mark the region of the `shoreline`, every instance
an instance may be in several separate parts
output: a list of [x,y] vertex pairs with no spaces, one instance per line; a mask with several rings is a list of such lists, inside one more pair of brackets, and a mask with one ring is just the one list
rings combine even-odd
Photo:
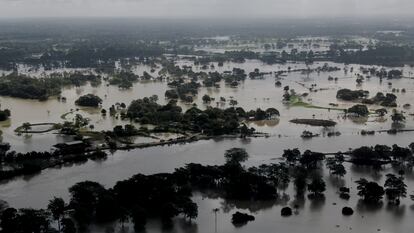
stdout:
[[[67,164],[73,164],[86,162],[91,159],[92,160],[105,160],[107,157],[99,158],[94,157],[93,152],[106,151],[110,151],[111,149],[108,145],[102,146],[104,147],[86,148],[82,153],[72,154],[63,154],[57,157],[53,157],[48,159],[41,159],[45,161],[37,161],[41,163],[43,162],[46,164],[39,165],[39,169],[32,171],[28,173],[24,172],[21,167],[16,169],[27,161],[23,160],[19,162],[11,163],[4,163],[3,166],[15,167],[14,169],[3,171],[4,172],[11,172],[15,171],[17,173],[4,178],[0,178],[0,182],[6,183],[14,179],[22,176],[26,176],[35,175],[42,172],[43,170],[60,166]],[[163,141],[143,143],[127,144],[122,146],[118,146],[113,150],[118,151],[123,151],[130,150],[147,148],[152,147],[165,146],[190,143],[204,140],[219,139],[241,138],[241,135],[222,135],[218,136],[198,135],[194,135],[184,138]],[[257,133],[246,137],[258,138],[261,137],[272,137],[268,134],[264,133]],[[34,159],[35,164],[37,159]],[[20,169],[21,173],[18,173]]]

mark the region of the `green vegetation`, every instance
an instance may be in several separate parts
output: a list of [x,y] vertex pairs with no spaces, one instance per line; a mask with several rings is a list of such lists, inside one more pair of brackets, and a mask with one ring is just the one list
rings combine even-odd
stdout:
[[314,105],[303,101],[301,96],[295,95],[290,95],[289,98],[288,105],[292,107],[300,107],[318,109],[335,110],[339,111],[343,111],[344,109],[332,107],[323,107]]
[[[224,165],[216,166],[206,166],[198,164],[188,164],[172,173],[149,175],[138,174],[129,179],[117,182],[113,188],[107,189],[98,183],[90,181],[79,182],[68,189],[72,198],[68,204],[64,203],[60,198],[53,198],[48,205],[49,212],[42,210],[33,210],[38,220],[52,218],[57,222],[58,228],[62,223],[62,228],[67,227],[67,219],[73,219],[80,230],[86,230],[89,224],[99,222],[124,221],[127,217],[133,220],[135,230],[141,230],[145,228],[146,220],[150,218],[159,218],[165,226],[171,226],[172,218],[180,216],[190,219],[198,217],[198,210],[197,205],[191,199],[192,192],[196,190],[208,190],[226,198],[241,200],[277,200],[279,196],[277,190],[283,184],[289,183],[289,169],[284,163],[274,164],[267,164],[247,169],[242,166],[241,162],[246,160],[248,156],[242,148],[232,148],[226,152],[227,161]],[[0,225],[5,232],[19,232],[21,227],[51,229],[50,221],[34,221],[29,224],[19,217],[9,217],[11,212],[15,216],[24,216],[23,209],[7,208],[2,216]],[[299,162],[310,171],[317,168],[314,162],[320,159],[318,155],[307,151]],[[243,220],[253,220],[250,216],[240,216],[236,215],[233,222],[236,224],[246,222]],[[317,185],[310,185],[311,190],[322,195],[323,190]]]
[[358,90],[353,91],[348,89],[341,89],[337,91],[337,95],[335,96],[339,99],[349,101],[353,101],[355,100],[364,98],[368,96],[369,94],[369,92],[368,91]]
[[45,100],[49,97],[59,95],[61,92],[62,87],[70,85],[83,85],[88,81],[96,84],[100,82],[100,77],[95,75],[78,73],[73,73],[53,74],[48,77],[44,78],[35,78],[24,75],[21,75],[14,72],[8,75],[0,77],[0,95],[4,96],[19,97],[17,98],[32,99]]
[[358,195],[362,197],[365,202],[374,204],[378,204],[383,197],[384,193],[385,193],[383,187],[382,187],[378,184],[377,183],[372,181],[370,182],[363,178],[359,179],[361,180],[356,181],[357,185]]
[[71,114],[75,112],[73,110],[68,112],[67,112],[61,115],[60,118],[64,120],[66,120],[66,117]]
[[196,133],[202,133],[206,135],[240,134],[250,134],[254,132],[254,129],[250,129],[246,130],[244,125],[242,125],[242,121],[251,119],[256,120],[270,119],[280,114],[276,109],[269,109],[266,111],[259,109],[246,112],[244,109],[231,107],[232,108],[222,109],[209,107],[204,111],[197,108],[193,107],[183,113],[181,107],[177,106],[176,101],[171,101],[165,105],[160,105],[156,103],[156,101],[149,98],[145,98],[132,101],[130,105],[128,106],[126,115],[129,119],[134,120],[143,124],[152,124],[157,126],[154,130],[162,132],[177,131],[186,131]]
[[323,196],[323,192],[326,191],[326,185],[322,178],[320,177],[316,177],[312,179],[312,180],[307,186],[308,191],[311,192],[309,195],[311,198],[320,197],[318,196]]
[[392,114],[391,118],[394,123],[400,123],[405,121],[406,119],[406,118],[402,112],[398,112],[396,111]]
[[5,110],[0,110],[0,121],[4,121],[8,120],[11,115],[11,113],[9,109],[3,109]]
[[333,157],[326,158],[326,165],[329,170],[331,174],[336,175],[340,177],[342,177],[346,174],[346,170],[343,164],[345,160],[344,156],[341,154],[337,154]]
[[400,66],[406,63],[414,60],[414,49],[409,46],[393,45],[387,44],[383,44],[375,47],[369,47],[368,50],[349,51],[345,51],[341,46],[333,45],[328,53],[332,60],[338,62],[343,62],[349,64],[372,64],[381,65],[396,66]]
[[397,107],[397,102],[396,104],[397,97],[393,94],[387,93],[385,96],[383,93],[379,92],[373,98],[369,99],[364,99],[363,98],[362,103],[367,104],[377,104],[386,107]]
[[396,107],[397,105],[396,101],[397,97],[393,94],[387,93],[385,96],[383,93],[379,92],[372,98],[368,98],[369,94],[369,92],[367,91],[359,90],[339,89],[336,96],[339,99],[349,101],[359,101],[364,104],[377,104],[386,107]]
[[97,107],[101,105],[102,103],[102,99],[99,97],[95,95],[91,94],[87,94],[87,95],[80,96],[75,102],[76,105],[87,107]]
[[[18,133],[43,133],[52,131],[60,128],[60,126],[59,124],[51,123],[40,123],[32,124],[27,122],[25,123],[15,129],[15,132]],[[32,128],[38,126],[50,126],[48,129],[38,130]]]
[[[134,100],[127,106],[123,103],[116,103],[108,109],[99,109],[103,120],[107,116],[124,121],[110,130],[94,131],[89,119],[74,113],[74,120],[51,125],[50,129],[36,130],[37,124],[24,123],[15,130],[19,133],[47,132],[56,129],[76,141],[54,145],[57,149],[50,152],[36,152],[20,153],[10,150],[10,145],[2,142],[0,150],[0,161],[4,168],[0,170],[0,181],[23,175],[33,175],[47,168],[104,159],[109,155],[101,150],[128,149],[156,145],[166,145],[215,138],[219,136],[238,137],[255,136],[255,129],[247,126],[248,121],[273,120],[281,115],[276,108],[245,110],[237,105],[245,105],[232,97],[214,99],[220,88],[235,88],[257,82],[248,80],[275,78],[275,85],[280,88],[284,79],[284,102],[287,106],[314,109],[338,110],[365,117],[370,114],[367,105],[373,104],[383,106],[374,112],[380,116],[386,116],[388,107],[397,108],[397,95],[379,92],[369,99],[369,91],[344,89],[338,91],[336,96],[338,100],[354,101],[358,104],[348,109],[340,109],[336,103],[330,103],[329,107],[315,106],[306,97],[324,88],[316,89],[317,83],[308,88],[310,93],[298,94],[290,87],[288,74],[294,72],[308,78],[321,72],[335,72],[336,76],[341,69],[326,63],[321,67],[310,66],[313,61],[344,61],[344,77],[356,75],[358,88],[372,76],[379,80],[404,78],[403,70],[378,67],[361,67],[358,74],[349,63],[370,64],[408,64],[414,61],[413,29],[407,29],[397,38],[384,38],[385,44],[375,31],[364,29],[358,32],[365,36],[371,35],[369,45],[344,38],[340,35],[355,33],[355,25],[345,32],[339,32],[334,28],[329,39],[319,39],[318,44],[311,39],[293,39],[298,34],[324,34],[308,26],[304,28],[294,26],[296,22],[289,22],[288,27],[275,37],[274,31],[264,24],[253,33],[249,30],[239,32],[211,29],[207,30],[198,24],[195,29],[188,26],[153,30],[157,22],[145,29],[137,27],[133,30],[127,25],[117,28],[117,33],[108,35],[108,24],[104,29],[75,33],[71,30],[45,33],[29,28],[23,33],[5,32],[0,38],[0,68],[7,70],[0,80],[0,96],[45,100],[52,96],[58,96],[59,101],[67,98],[60,96],[62,88],[69,86],[99,85],[103,77],[111,85],[115,85],[122,89],[130,89],[138,80],[151,80],[167,84],[169,88],[164,94],[169,101],[166,105],[157,103],[158,96]],[[243,148],[231,148],[224,153],[225,164],[213,165],[188,164],[170,173],[147,175],[138,174],[109,188],[95,182],[86,181],[76,184],[69,189],[71,198],[68,204],[60,198],[53,198],[48,205],[48,210],[18,209],[9,208],[0,214],[0,232],[33,233],[57,232],[66,232],[87,231],[87,226],[92,223],[130,222],[138,233],[144,230],[147,220],[154,218],[160,219],[165,226],[170,226],[173,218],[185,218],[190,221],[198,216],[198,207],[190,198],[194,191],[229,200],[277,202],[287,200],[285,191],[291,182],[297,200],[304,200],[305,192],[311,201],[323,200],[326,184],[320,175],[324,164],[334,178],[341,182],[347,172],[344,162],[373,167],[376,171],[389,164],[395,169],[411,170],[414,166],[413,148],[377,145],[332,154],[308,151],[301,153],[298,149],[286,150],[283,155],[284,162],[245,167],[242,163],[250,157]],[[387,174],[384,185],[363,179],[357,181],[358,195],[367,203],[380,204],[385,194],[390,204],[398,205],[408,194],[403,172],[398,175]],[[270,66],[246,71],[225,62],[243,63],[250,59],[256,60],[240,66],[247,67],[259,61],[266,64],[287,63],[288,69],[268,72]],[[88,93],[75,101],[78,106],[97,107],[103,105],[100,97]],[[317,119],[292,119],[291,123],[328,127],[336,126],[336,121]],[[255,219],[250,215],[236,211],[231,220],[237,227]],[[390,117],[393,122],[391,133],[406,120],[405,113],[395,110]],[[223,41],[206,38],[204,33],[224,32],[234,35],[228,40]],[[58,68],[87,68],[91,72],[49,73]],[[176,132],[180,137],[164,140],[150,135],[159,132]],[[347,199],[356,194],[345,187],[338,187],[340,198]],[[134,136],[154,137],[155,143],[133,143]],[[235,50],[219,53],[199,51],[204,48],[235,48]],[[329,76],[330,85],[342,85],[343,78]],[[10,110],[0,110],[0,122],[10,118]],[[22,67],[28,67],[28,73],[42,73],[37,78],[21,74]],[[152,70],[139,75],[133,73],[142,65]],[[289,206],[281,209],[283,217],[294,214]],[[302,134],[303,139],[320,135],[306,130]],[[89,143],[84,135],[93,135],[92,139],[100,138],[99,142]],[[264,98],[262,103],[257,102],[257,106],[268,106],[270,98]],[[193,103],[195,99],[204,101],[203,110]],[[342,214],[351,215],[354,210],[345,206]],[[321,134],[331,136],[338,133],[324,129]],[[361,135],[371,135],[378,131],[361,130]],[[187,111],[183,111],[177,101],[185,102]],[[208,88],[209,95],[196,96],[206,92],[200,88]],[[75,110],[61,115],[63,120]],[[325,44],[331,44],[329,51],[324,50]],[[410,104],[402,105],[407,112]],[[135,123],[148,126],[134,127]],[[329,118],[342,117],[329,114]],[[330,30],[323,26],[323,32]],[[398,87],[392,92],[399,93]],[[392,81],[388,83],[391,91]],[[405,87],[400,94],[406,93]]]
[[139,80],[139,76],[131,72],[127,71],[121,71],[121,72],[114,74],[109,80],[109,84],[114,85],[118,85],[118,87],[124,89],[128,89],[132,87],[133,83],[137,82]]
[[390,202],[395,204],[398,205],[400,204],[400,198],[402,198],[406,197],[407,193],[407,186],[404,182],[404,177],[402,176],[397,176],[393,174],[387,174],[386,176],[386,180],[384,185],[385,189],[385,193],[389,201]]
[[232,215],[232,222],[235,226],[239,226],[247,224],[247,222],[256,220],[255,219],[255,217],[251,215],[244,213],[238,212],[238,211]]
[[329,120],[315,119],[294,119],[289,121],[296,124],[304,124],[314,126],[332,127],[336,125],[337,123],[333,121]]
[[168,86],[175,88],[172,90],[167,90],[165,93],[165,97],[166,97],[170,99],[177,99],[179,98],[184,101],[189,103],[193,102],[193,97],[198,94],[198,88],[202,86],[201,85],[193,80],[189,82],[186,82],[182,79],[178,79],[180,80],[175,80],[169,83],[168,82]]
[[19,75],[15,73],[11,74],[6,76],[3,76],[0,80],[0,95],[7,96],[23,98],[28,99],[33,99],[46,100],[50,96],[56,95],[60,94],[61,85],[54,79],[50,78],[37,79],[22,75]]
[[[132,220],[135,230],[144,230],[148,218],[159,218],[165,226],[171,226],[173,217],[183,217],[190,220],[198,217],[198,206],[191,199],[192,192],[196,191],[213,193],[222,198],[245,201],[276,201],[281,199],[280,192],[292,181],[296,191],[296,197],[300,198],[308,190],[308,198],[312,201],[323,199],[326,188],[325,181],[319,176],[315,175],[319,171],[324,160],[330,170],[344,162],[344,158],[339,151],[334,158],[325,158],[324,154],[316,152],[306,151],[302,154],[298,149],[285,150],[283,157],[286,161],[246,168],[242,164],[249,156],[243,148],[231,148],[225,152],[226,164],[212,166],[191,163],[170,173],[147,175],[138,174],[129,179],[117,182],[113,188],[107,189],[98,183],[90,181],[79,182],[68,189],[71,196],[69,203],[65,203],[61,198],[54,198],[49,202],[48,211],[42,210],[6,208],[1,215],[0,227],[6,232],[44,232],[37,229],[52,230],[50,219],[55,221],[59,229],[68,229],[76,225],[81,230],[86,230],[90,223],[108,223],[116,221],[124,222],[128,218]],[[403,173],[399,175],[387,174],[384,187],[377,183],[362,178],[356,181],[358,194],[365,203],[378,204],[382,202],[383,196],[387,195],[390,204],[398,205],[401,198],[405,198],[407,194],[407,188],[404,182]],[[409,164],[414,165],[413,152],[409,149],[395,145],[391,148],[383,145],[377,145],[373,147],[361,147],[350,152],[351,163],[375,166],[384,162],[408,162],[400,167],[405,167]],[[19,154],[10,152],[1,157],[1,162],[34,159],[30,157],[50,159],[60,154],[41,154],[37,153]],[[242,225],[249,221],[255,220],[253,216],[236,213],[231,221],[236,225]],[[341,187],[340,192],[343,198],[349,198],[349,188]],[[282,216],[291,216],[292,210],[288,207],[284,207],[281,211]],[[26,167],[26,174],[34,171],[35,167]],[[102,152],[96,151],[94,157],[101,157]],[[343,213],[349,215],[353,212],[348,209]]]
[[347,110],[347,113],[352,114],[359,116],[366,116],[370,113],[369,112],[368,108],[364,105],[358,104],[353,106]]

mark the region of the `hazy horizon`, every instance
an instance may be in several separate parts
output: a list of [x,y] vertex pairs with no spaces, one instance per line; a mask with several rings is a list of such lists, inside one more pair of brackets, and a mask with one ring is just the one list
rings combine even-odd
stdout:
[[411,16],[411,11],[414,7],[414,2],[409,0],[364,0],[363,2],[358,0],[257,0],[253,1],[245,0],[213,0],[209,1],[193,0],[0,0],[0,18],[18,18],[37,17],[41,18],[54,17],[123,17],[146,18],[222,18],[279,18],[286,17],[290,18],[327,17],[381,17],[394,18],[407,17]]

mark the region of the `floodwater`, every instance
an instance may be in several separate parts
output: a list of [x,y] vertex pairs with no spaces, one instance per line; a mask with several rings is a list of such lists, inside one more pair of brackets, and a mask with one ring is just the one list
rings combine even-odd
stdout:
[[[237,99],[239,106],[247,110],[261,108],[276,107],[281,113],[281,118],[277,125],[270,123],[271,127],[257,125],[256,128],[261,131],[288,136],[298,136],[305,127],[292,125],[288,121],[294,118],[312,118],[333,119],[339,123],[335,130],[345,133],[355,133],[363,129],[389,129],[392,121],[380,122],[375,118],[365,119],[365,121],[352,122],[352,119],[342,119],[340,112],[316,109],[308,109],[287,106],[282,103],[283,93],[283,86],[287,85],[298,93],[309,93],[308,88],[313,84],[317,84],[317,88],[324,89],[317,92],[313,92],[304,100],[317,106],[328,107],[330,103],[337,103],[339,108],[349,108],[353,103],[337,101],[335,97],[338,89],[342,88],[370,90],[372,96],[379,92],[390,92],[392,88],[400,89],[405,88],[407,93],[396,93],[400,107],[405,104],[411,102],[411,98],[414,93],[414,79],[406,78],[391,81],[385,80],[381,83],[378,78],[367,79],[361,86],[357,86],[355,80],[355,74],[359,69],[359,65],[350,65],[347,70],[354,66],[354,73],[344,74],[344,71],[306,75],[298,73],[292,73],[282,79],[282,87],[276,87],[274,76],[268,75],[264,80],[246,80],[237,88],[226,86],[223,81],[220,88],[200,88],[199,95],[193,100],[201,109],[206,107],[201,98],[206,93],[218,101],[220,97]],[[121,90],[114,86],[107,86],[105,81],[98,87],[87,86],[65,88],[61,95],[67,98],[67,102],[61,102],[52,96],[48,101],[27,100],[7,97],[0,97],[1,108],[8,108],[12,110],[11,120],[0,123],[4,141],[11,142],[13,150],[24,152],[36,150],[41,151],[47,150],[54,144],[64,141],[65,137],[50,133],[31,135],[16,135],[14,130],[25,122],[36,123],[59,123],[72,118],[78,113],[90,119],[90,124],[94,125],[96,130],[111,130],[114,126],[130,123],[109,116],[104,117],[99,114],[100,109],[78,107],[74,103],[79,96],[90,93],[100,96],[103,100],[103,108],[107,109],[112,105],[123,102],[128,105],[132,100],[158,94],[160,104],[165,104],[168,100],[164,99],[164,92],[169,89],[166,82],[152,81],[137,82],[130,90]],[[243,68],[248,73],[258,68],[263,72],[270,72],[281,70],[307,68],[304,64],[269,65],[263,64],[258,61],[250,60],[245,63],[227,63],[222,67],[218,67],[216,63],[214,70],[221,72],[234,69],[233,67]],[[148,71],[149,67],[139,66],[134,71],[140,74],[144,71]],[[414,70],[409,67],[404,67],[404,73],[408,78]],[[413,124],[413,117],[408,117],[406,124],[407,129]],[[192,63],[184,60],[179,60],[176,65],[188,65]],[[192,104],[179,103],[184,110],[190,108]],[[328,81],[328,76],[338,77],[338,81]],[[321,66],[325,63],[314,63],[311,68]],[[332,66],[344,67],[343,64],[328,63]],[[380,108],[380,106],[369,106],[373,109]],[[78,110],[73,113],[64,115],[72,110]],[[194,67],[197,72],[201,67]],[[410,114],[410,109],[403,109]],[[227,104],[219,107],[229,107]],[[214,100],[211,105],[216,106]],[[392,82],[392,87],[387,83]]]
[[[215,43],[211,45],[197,45],[194,50],[204,51],[212,53],[224,53],[227,51],[235,51],[246,50],[259,53],[268,52],[275,52],[280,53],[285,51],[290,53],[293,49],[299,52],[307,52],[311,51],[316,52],[326,52],[330,50],[330,46],[334,43],[335,39],[325,36],[321,37],[313,36],[305,36],[303,37],[298,37],[290,40],[281,48],[274,47],[279,41],[278,39],[256,40],[251,40],[241,41],[238,39],[232,40],[232,37],[220,37],[206,38],[209,39],[214,39]],[[375,45],[378,41],[374,39],[357,36],[347,36],[342,39],[348,43],[354,43],[362,46],[361,50],[367,50],[369,45]],[[349,50],[360,50],[358,49],[346,49]],[[265,47],[270,45],[274,46]]]
[[[388,116],[380,121],[374,115],[364,120],[344,119],[341,111],[286,106],[282,102],[283,86],[288,85],[298,93],[309,92],[307,88],[314,84],[323,90],[310,93],[305,100],[317,106],[328,107],[330,103],[337,103],[339,108],[348,108],[354,104],[335,100],[336,91],[341,88],[360,89],[369,90],[372,96],[379,92],[390,92],[392,88],[407,89],[406,93],[397,93],[398,110],[403,110],[402,104],[411,103],[414,92],[414,79],[406,78],[380,81],[374,77],[368,79],[360,86],[356,85],[355,74],[359,69],[359,65],[349,65],[348,69],[354,66],[354,73],[345,74],[342,70],[337,72],[304,75],[299,73],[292,73],[282,79],[282,88],[276,87],[273,75],[261,80],[252,80],[248,79],[237,88],[228,87],[223,82],[220,88],[201,88],[195,102],[201,108],[207,107],[202,102],[201,98],[205,93],[217,99],[222,96],[228,99],[232,97],[238,101],[239,105],[247,110],[258,108],[276,107],[281,113],[280,119],[276,121],[249,123],[260,131],[270,133],[272,137],[266,138],[240,139],[221,139],[201,141],[188,144],[148,148],[128,151],[117,151],[106,160],[99,162],[89,161],[85,163],[44,170],[39,174],[28,177],[22,177],[0,184],[0,199],[7,201],[12,207],[25,207],[44,208],[54,195],[69,199],[67,189],[75,183],[86,180],[98,181],[107,187],[112,187],[117,181],[126,179],[137,173],[151,174],[161,172],[172,172],[176,168],[189,163],[214,164],[222,164],[224,151],[232,147],[243,147],[249,152],[250,158],[245,166],[258,165],[264,163],[278,162],[284,149],[297,148],[323,152],[332,152],[343,151],[365,145],[381,144],[406,146],[411,143],[414,133],[410,132],[393,135],[384,133],[373,136],[363,136],[359,134],[360,130],[378,130],[391,128],[391,122]],[[361,177],[367,177],[383,184],[384,175],[389,171],[382,172],[382,176],[349,165],[348,173],[343,180],[330,178],[328,172],[323,172],[327,183],[326,199],[323,203],[310,201],[305,197],[304,203],[298,214],[288,218],[281,218],[280,209],[285,205],[291,205],[295,202],[291,186],[286,192],[291,197],[283,203],[237,203],[195,194],[193,199],[199,204],[199,218],[190,225],[178,218],[172,232],[214,232],[214,221],[213,208],[222,208],[218,215],[217,232],[322,232],[378,232],[406,232],[412,228],[411,220],[414,216],[413,202],[406,197],[399,208],[387,206],[374,210],[364,208],[358,204],[354,182]],[[166,103],[164,93],[168,88],[165,82],[147,81],[136,83],[131,90],[120,90],[116,87],[103,84],[99,87],[84,86],[64,89],[62,95],[67,98],[66,104],[53,98],[44,102],[4,97],[0,97],[1,107],[11,109],[12,115],[10,122],[2,122],[3,141],[10,142],[13,149],[18,151],[47,150],[55,143],[70,139],[51,133],[17,136],[13,130],[23,123],[62,122],[62,115],[77,107],[73,104],[78,96],[89,93],[96,94],[104,100],[103,107],[108,108],[113,104],[123,102],[127,104],[134,99],[141,98],[155,94],[159,96],[159,103]],[[305,68],[305,64],[267,65],[250,60],[243,64],[227,63],[222,67],[215,66],[217,71],[230,70],[234,67],[243,68],[248,73],[257,68],[264,72],[284,70],[289,66],[293,69]],[[97,109],[81,108],[78,113],[90,118],[96,130],[112,129],[115,125],[129,123],[109,117],[102,117]],[[313,118],[334,119],[339,124],[331,130],[288,123],[292,118]],[[237,210],[254,213],[256,220],[242,227],[235,227],[230,223],[231,215]],[[352,188],[350,201],[340,200],[336,191],[344,183]],[[168,232],[156,221],[150,221],[147,227],[147,232]],[[410,108],[405,110],[407,118],[404,128],[413,129],[414,123]],[[341,213],[342,206],[349,206],[357,210],[353,216],[343,217]],[[303,130],[309,130],[322,136],[305,140],[300,137]],[[414,186],[412,174],[407,174],[408,195]],[[332,130],[339,131],[343,135],[336,137],[328,137],[323,135]],[[105,226],[93,226],[92,232],[106,232]],[[403,67],[404,73],[408,78],[413,70],[409,67]],[[149,67],[137,67],[136,72],[141,74]],[[328,76],[338,77],[338,81],[328,81]],[[328,63],[332,66],[343,68],[343,64]],[[189,64],[189,61],[179,60],[178,65]],[[323,63],[315,63],[309,67],[323,66]],[[179,104],[186,110],[192,105]],[[68,120],[74,114],[67,114]],[[380,106],[370,106],[372,110]]]

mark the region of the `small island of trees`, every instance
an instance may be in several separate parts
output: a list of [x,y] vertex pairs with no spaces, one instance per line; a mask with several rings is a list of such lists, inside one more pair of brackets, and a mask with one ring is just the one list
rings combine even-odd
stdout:
[[9,109],[3,109],[5,110],[0,110],[0,121],[4,121],[8,119],[9,119],[9,118],[11,115],[11,113]]
[[257,109],[246,112],[243,108],[237,107],[232,107],[224,109],[209,107],[205,110],[201,110],[196,107],[192,107],[183,113],[181,107],[178,106],[176,100],[171,100],[165,105],[161,105],[156,102],[156,99],[146,98],[132,101],[127,110],[126,117],[132,120],[145,124],[152,124],[157,126],[155,130],[167,132],[176,130],[201,133],[208,135],[239,134],[245,135],[252,134],[255,130],[246,128],[242,121],[249,120],[260,120],[271,119],[279,116],[279,111],[274,108],[270,108],[266,110]]
[[62,87],[71,85],[76,86],[84,85],[85,83],[90,82],[91,84],[98,85],[101,81],[101,77],[96,75],[90,74],[85,74],[77,72],[73,73],[64,73],[62,74],[54,73],[44,78],[37,78],[24,75],[14,72],[7,75],[2,76],[0,80],[0,95],[21,98],[26,99],[30,99],[47,100],[51,96],[56,96],[60,94]]
[[87,94],[87,95],[80,96],[75,102],[76,105],[87,107],[97,107],[101,105],[102,103],[102,99],[99,97],[95,95],[91,94]]

